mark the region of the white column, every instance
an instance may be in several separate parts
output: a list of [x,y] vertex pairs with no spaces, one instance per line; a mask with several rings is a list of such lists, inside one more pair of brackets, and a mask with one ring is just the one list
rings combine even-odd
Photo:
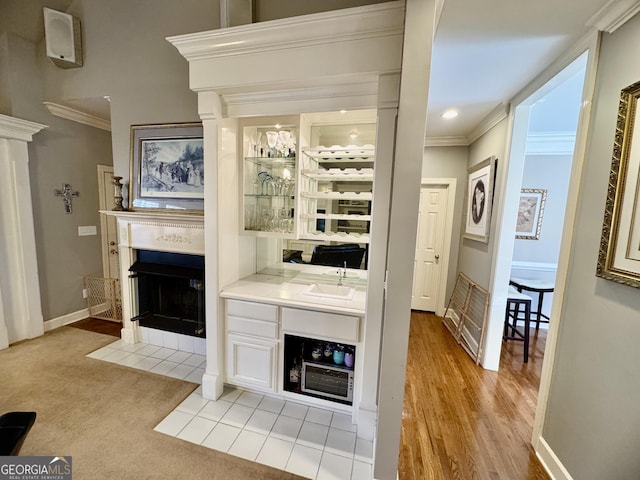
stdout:
[[0,115],[0,206],[0,239],[0,288],[2,295],[0,318],[0,348],[4,348],[17,341],[42,335],[44,331],[39,285],[34,227],[28,164],[29,159],[27,142],[32,141],[32,136],[47,126],[3,115]]
[[435,18],[435,0],[406,0],[405,29],[396,141],[394,154],[387,255],[386,291],[382,329],[380,376],[377,435],[374,451],[374,478],[382,480],[397,478],[397,474],[405,380],[414,261],[423,155],[430,70]]
[[389,200],[391,196],[392,164],[399,91],[400,74],[393,74],[379,77],[375,174],[373,191],[371,240],[369,256],[366,318],[364,324],[364,356],[357,360],[367,366],[363,373],[362,388],[357,411],[358,436],[370,440],[374,440],[377,417],[378,376],[380,360],[380,348],[382,328],[382,317],[384,306],[384,289],[389,219]]
[[220,289],[219,270],[220,263],[219,240],[220,231],[219,210],[219,183],[225,179],[219,179],[220,134],[222,115],[222,109],[219,97],[213,92],[199,92],[198,97],[198,103],[199,113],[203,123],[204,143],[204,158],[206,175],[204,208],[205,224],[205,271],[206,333],[206,368],[202,381],[202,394],[204,398],[217,399],[222,394],[224,378],[224,310],[223,303],[218,294]]

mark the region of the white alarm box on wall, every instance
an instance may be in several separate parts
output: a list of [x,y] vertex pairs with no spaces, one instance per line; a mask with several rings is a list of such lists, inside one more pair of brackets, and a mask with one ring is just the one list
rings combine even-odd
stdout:
[[79,19],[69,14],[45,7],[43,9],[44,19],[46,51],[47,55],[55,65],[64,68],[72,68],[81,67],[83,63],[82,54],[81,29]]

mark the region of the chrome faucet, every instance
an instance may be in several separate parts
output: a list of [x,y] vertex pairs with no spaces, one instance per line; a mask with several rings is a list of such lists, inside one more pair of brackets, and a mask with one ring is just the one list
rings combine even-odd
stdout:
[[342,282],[343,278],[346,278],[347,263],[348,262],[344,261],[344,266],[343,268],[339,268],[338,273],[339,277],[338,282],[338,286],[342,286]]

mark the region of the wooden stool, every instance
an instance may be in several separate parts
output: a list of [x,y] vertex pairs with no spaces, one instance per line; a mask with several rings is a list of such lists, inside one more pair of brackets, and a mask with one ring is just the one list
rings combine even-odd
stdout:
[[[503,341],[514,340],[524,342],[524,363],[528,363],[529,343],[529,334],[531,314],[531,303],[532,299],[528,296],[517,291],[513,286],[509,286],[508,296],[506,306],[504,327],[503,336]],[[524,320],[524,331],[520,331],[517,327],[518,320]]]

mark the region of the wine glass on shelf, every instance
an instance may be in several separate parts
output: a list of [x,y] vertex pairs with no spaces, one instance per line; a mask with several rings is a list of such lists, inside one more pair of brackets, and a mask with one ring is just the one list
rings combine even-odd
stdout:
[[268,195],[269,193],[269,186],[268,184],[272,177],[271,176],[267,171],[262,171],[257,174],[258,178],[261,182],[261,190],[260,194],[263,195]]
[[254,157],[259,157],[260,155],[260,148],[262,140],[262,133],[258,131],[257,131],[252,135],[251,140],[251,145],[250,145],[252,153],[250,154]]
[[284,191],[284,186],[285,180],[281,177],[276,177],[276,179],[274,179],[275,185],[275,190],[274,194],[278,196],[283,196],[284,194],[283,189]]
[[261,180],[257,177],[259,176],[255,176],[252,180],[251,184],[252,186],[252,192],[255,196],[256,195],[260,194],[260,190],[259,187],[261,183]]
[[273,157],[277,155],[275,153],[275,149],[279,137],[278,132],[272,131],[267,131],[266,133],[268,148],[269,146],[269,157]]
[[288,152],[289,148],[291,132],[286,130],[281,130],[278,134],[279,138],[278,139],[278,148],[281,153],[281,156],[286,157],[288,156]]

